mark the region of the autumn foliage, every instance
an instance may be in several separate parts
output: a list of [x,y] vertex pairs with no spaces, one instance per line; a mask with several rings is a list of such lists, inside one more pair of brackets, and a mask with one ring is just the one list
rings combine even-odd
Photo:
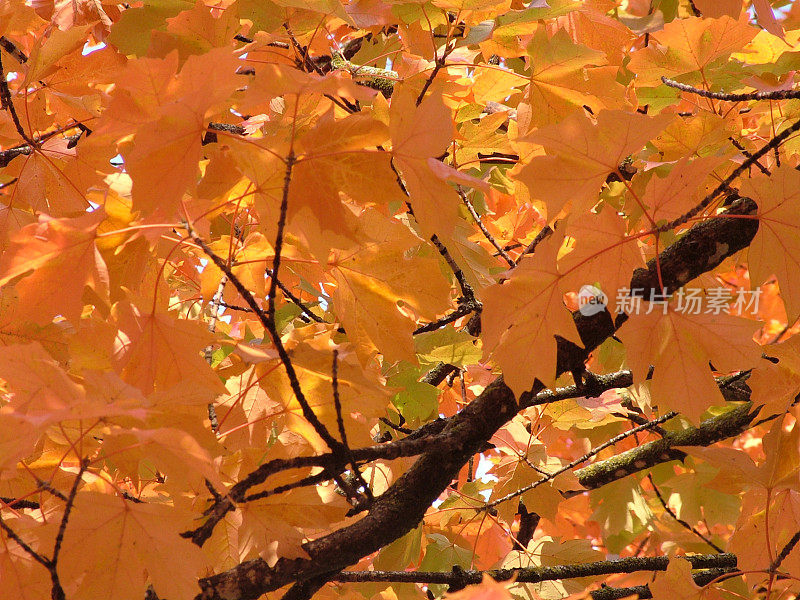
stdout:
[[800,336],[800,88],[800,4],[777,0],[179,0],[1,0],[0,16],[0,600],[214,600],[340,598],[485,600],[634,597],[679,600],[795,597],[800,591]]

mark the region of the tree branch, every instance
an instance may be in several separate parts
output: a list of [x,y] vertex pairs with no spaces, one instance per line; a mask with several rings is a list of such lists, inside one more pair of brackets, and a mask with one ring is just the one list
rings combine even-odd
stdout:
[[670,87],[706,98],[734,102],[743,102],[756,100],[778,100],[795,99],[800,98],[800,90],[782,90],[758,92],[740,93],[736,93],[714,92],[702,89],[667,78],[662,76],[661,80],[666,85]]
[[[671,557],[661,557],[632,557],[578,564],[479,571],[458,571],[436,572],[410,571],[344,571],[331,577],[332,581],[347,582],[381,582],[443,584],[459,587],[481,583],[484,575],[488,575],[496,581],[508,581],[512,579],[520,583],[537,583],[541,582],[644,571],[665,571]],[[737,565],[737,558],[733,553],[680,556],[689,562],[694,569],[707,569],[712,568],[735,569]]]
[[[358,522],[303,545],[310,558],[281,559],[272,567],[260,559],[243,563],[227,571],[200,580],[201,593],[197,600],[254,600],[263,594],[293,582],[310,578],[346,567],[410,531],[423,517],[428,507],[447,487],[470,456],[516,413],[519,407],[511,390],[499,378],[446,424],[443,434],[454,437],[452,446],[433,443],[411,468],[374,502],[367,514]],[[757,231],[758,221],[740,216],[752,214],[757,206],[748,199],[738,199],[721,215],[692,227],[682,238],[662,252],[658,259],[664,285],[682,284],[715,267],[727,257],[748,245]],[[713,420],[711,425],[697,431],[674,432],[667,445],[662,439],[643,446],[636,458],[650,458],[641,468],[678,457],[671,445],[711,443],[725,435],[734,435],[753,418],[748,407],[733,410]],[[588,353],[609,337],[626,318],[623,314],[614,323],[607,311],[588,317],[575,313],[574,318],[585,348],[558,338],[558,370],[563,373],[573,367],[582,368]],[[603,461],[579,471],[578,475],[587,488],[640,470],[630,451],[615,458],[616,462]],[[655,259],[645,268],[636,270],[629,287],[654,292],[660,289]],[[531,403],[542,386],[538,386],[520,397],[522,403]]]

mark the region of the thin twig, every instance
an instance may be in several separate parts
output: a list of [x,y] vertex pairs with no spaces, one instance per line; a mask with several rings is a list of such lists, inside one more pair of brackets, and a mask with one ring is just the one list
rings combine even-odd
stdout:
[[262,325],[269,334],[277,350],[305,419],[309,422],[321,438],[333,449],[338,447],[338,443],[330,434],[313,411],[303,393],[292,364],[269,315],[258,304],[252,294],[233,272],[228,264],[210,248],[206,242],[196,234],[190,224],[186,223],[186,227],[190,237],[228,278],[251,309],[256,315]]
[[[332,368],[332,389],[338,428],[342,443],[342,448],[350,462],[353,476],[358,486],[362,488],[368,502],[372,502],[373,498],[371,489],[363,477],[349,447],[346,431],[342,414],[342,406],[339,391],[338,368],[338,350],[334,349],[333,353]],[[357,486],[356,492],[359,490]]]
[[714,92],[705,90],[667,78],[662,76],[661,80],[666,85],[670,87],[706,98],[734,102],[743,102],[755,100],[778,100],[795,99],[800,98],[800,90],[782,90],[744,93],[736,93]]
[[51,560],[48,567],[51,577],[51,596],[52,600],[65,600],[65,595],[57,572],[58,562],[64,536],[68,522],[83,475],[91,462],[88,458],[81,459],[81,464],[67,498],[63,515],[58,530],[55,541]]
[[55,488],[48,482],[41,479],[34,475],[36,479],[38,489],[46,491],[52,495],[66,502],[68,497],[59,490]]
[[416,100],[416,106],[419,106],[422,102],[426,93],[432,84],[438,73],[445,65],[446,57],[456,48],[455,44],[451,47],[448,42],[441,56],[436,59],[434,68],[425,83],[419,95]]
[[515,262],[515,267],[519,264],[523,257],[534,252],[536,247],[545,239],[551,234],[553,233],[553,229],[547,224],[535,237],[533,241],[526,247],[520,255]]
[[332,479],[332,476],[327,471],[323,471],[317,474],[308,476],[296,481],[276,487],[272,489],[248,495],[242,498],[241,502],[250,502],[287,492],[302,487],[307,487],[312,485],[316,485],[324,481]]
[[[752,155],[743,145],[734,138],[731,135],[728,139],[746,158],[750,158]],[[768,176],[771,175],[771,172],[759,162],[755,161],[754,165],[764,174]]]
[[275,298],[278,287],[278,277],[281,259],[284,236],[284,231],[286,222],[288,207],[289,192],[293,167],[296,160],[294,153],[291,149],[286,159],[282,196],[274,250],[273,266],[270,275],[270,286],[268,294],[268,309],[267,314],[274,328],[275,307],[276,305]]
[[782,563],[800,540],[800,531],[797,531],[787,543],[769,567],[769,571],[772,575],[776,572]]
[[222,301],[219,305],[228,309],[231,310],[243,312],[251,312],[249,313],[256,312],[250,308],[237,305],[233,305],[226,302]]
[[72,487],[67,497],[64,513],[62,517],[56,537],[54,545],[52,562],[56,566],[62,545],[64,535],[71,511],[72,510],[79,486],[82,480],[83,475],[90,463],[89,458],[85,458],[81,461],[81,465],[73,483]]
[[466,280],[464,273],[452,257],[444,244],[440,240],[436,234],[433,234],[430,239],[442,257],[443,257],[453,273],[457,281],[465,299],[478,307],[480,304],[475,297],[474,291],[471,286]]
[[468,306],[462,306],[451,313],[437,320],[419,327],[412,332],[412,335],[416,335],[437,330],[444,326],[457,320],[462,317],[471,313],[474,309]]
[[404,427],[401,425],[394,424],[392,421],[385,417],[379,417],[379,420],[395,431],[402,433],[407,435],[413,433],[414,430]]
[[684,520],[678,517],[677,515],[667,503],[661,494],[659,489],[652,478],[652,474],[649,472],[647,476],[660,503],[667,513],[678,523],[701,539],[714,550],[720,553],[724,553],[724,550],[694,527]]
[[514,261],[498,243],[483,223],[481,218],[461,187],[458,186],[457,191],[462,201],[467,208],[473,218],[484,236],[497,251],[500,256],[506,261],[509,266],[513,268],[516,265]]
[[[295,295],[276,277],[277,286],[290,301],[300,308],[301,312],[310,319],[318,323],[326,323],[326,321],[311,311],[303,302],[300,298]],[[272,271],[267,268],[266,272],[269,277],[272,278]]]
[[572,461],[560,469],[547,475],[541,479],[502,497],[484,505],[479,509],[486,510],[495,507],[501,503],[519,496],[547,482],[568,471],[591,458],[603,450],[617,443],[630,436],[658,425],[678,415],[678,413],[671,411],[662,416],[647,423],[628,430],[612,438],[590,450],[582,456]]
[[705,209],[718,195],[727,190],[732,182],[743,173],[760,158],[778,146],[800,129],[800,119],[776,136],[754,153],[741,164],[697,205],[679,217],[657,228],[656,231],[659,233],[667,232],[685,223]]
[[[616,600],[635,596],[642,600],[649,599],[653,597],[648,585],[641,585],[622,588],[603,586],[599,590],[590,591],[591,600]],[[695,585],[702,587],[717,581],[722,577],[728,577],[735,576],[739,573],[738,569],[730,567],[714,568],[700,570],[692,574],[692,579]],[[681,558],[688,558],[682,555]]]
[[41,555],[28,545],[0,516],[0,528],[32,558],[44,566],[49,569],[51,564],[49,559]]
[[33,148],[37,147],[37,143],[26,132],[20,121],[16,111],[2,62],[2,52],[0,52],[0,107],[8,111],[11,117],[17,131],[24,140]]
[[20,499],[5,497],[0,496],[0,503],[12,509],[38,509],[41,507],[40,503],[33,501],[25,499]]
[[[208,331],[213,334],[216,329],[216,324],[219,317],[219,311],[226,284],[228,280],[224,273],[221,278],[217,289],[210,303],[212,314],[208,324]],[[207,411],[209,418],[212,431],[216,434],[219,428],[219,424],[215,407],[213,402],[209,402],[207,406]],[[213,360],[213,344],[209,344],[204,350],[204,357],[209,366],[212,366]]]

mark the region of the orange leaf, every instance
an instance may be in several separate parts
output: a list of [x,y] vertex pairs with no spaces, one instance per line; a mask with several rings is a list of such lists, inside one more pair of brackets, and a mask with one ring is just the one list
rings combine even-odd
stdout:
[[205,387],[210,394],[224,392],[224,387],[199,352],[215,339],[199,322],[179,319],[166,312],[143,313],[134,305],[127,302],[121,302],[114,306],[112,312],[120,327],[114,355],[115,366],[126,382],[148,393],[155,389],[164,390],[188,380]]
[[726,15],[718,19],[692,17],[688,18],[676,19],[665,25],[662,31],[651,34],[656,43],[651,42],[647,47],[633,53],[629,66],[630,70],[637,74],[637,84],[643,86],[661,85],[661,77],[666,76],[671,78],[682,74],[701,70],[715,60],[741,49],[759,32],[747,23],[746,11],[738,21]]
[[758,205],[757,217],[759,221],[759,228],[749,247],[748,254],[748,264],[751,280],[754,285],[761,284],[774,274],[777,278],[789,321],[792,322],[800,316],[800,211],[798,207],[800,200],[800,173],[787,165],[774,171],[771,177],[746,180],[742,187],[742,193],[752,198]]
[[720,600],[724,597],[713,588],[702,588],[696,584],[692,578],[692,566],[688,561],[680,557],[670,559],[666,572],[656,572],[654,581],[649,584],[654,600]]
[[439,156],[448,150],[453,138],[453,128],[450,109],[444,104],[440,90],[432,92],[416,107],[417,92],[411,86],[398,86],[392,97],[390,112],[390,127],[394,162],[402,175],[409,194],[415,217],[425,235],[429,237],[434,234],[451,236],[457,222],[459,201],[455,191],[443,182],[432,172],[427,159]]
[[[78,600],[95,600],[99,598],[114,598],[118,600],[141,600],[145,593],[148,583],[152,582],[159,595],[176,598],[191,597],[197,592],[196,578],[202,574],[203,560],[200,549],[178,534],[190,524],[189,515],[183,513],[178,507],[151,502],[138,503],[102,493],[84,491],[77,494],[64,539],[63,552],[59,561],[59,571],[68,597]],[[86,539],[92,539],[92,553],[87,553]]]
[[103,451],[108,457],[108,463],[122,467],[126,476],[137,478],[140,473],[146,473],[143,478],[148,479],[155,479],[155,474],[150,463],[154,464],[160,473],[173,481],[169,482],[173,489],[194,490],[204,490],[204,480],[208,480],[218,490],[224,489],[224,485],[209,453],[187,432],[174,428],[165,427],[156,429],[123,429],[115,430],[108,434],[104,442]]
[[28,225],[13,235],[7,250],[0,260],[0,285],[4,285],[13,279],[27,274],[15,286],[20,298],[20,309],[26,318],[41,324],[47,323],[56,315],[60,314],[75,322],[79,319],[84,303],[82,299],[85,285],[91,287],[100,295],[105,295],[108,283],[108,276],[105,265],[95,245],[96,229],[105,216],[101,210],[71,219],[55,219],[42,215],[38,223]]
[[652,312],[644,314],[644,308],[623,324],[618,333],[627,351],[627,360],[634,375],[634,382],[642,382],[653,364],[652,394],[654,402],[664,409],[679,411],[698,424],[703,413],[712,405],[723,405],[725,401],[712,376],[709,366],[709,360],[718,371],[725,372],[748,369],[754,365],[760,356],[760,349],[751,338],[759,323],[723,314],[694,314],[678,311],[674,300],[665,307],[642,302],[643,307],[648,305]]
[[466,588],[457,592],[446,594],[445,598],[449,600],[512,600],[513,597],[507,588],[508,582],[500,583],[495,581],[488,576],[484,574],[481,584],[467,586]]
[[[127,167],[133,181],[133,206],[149,215],[173,216],[185,191],[196,183],[202,136],[206,128],[206,112],[231,94],[240,82],[235,72],[240,63],[228,48],[217,48],[201,56],[190,56],[176,78],[165,81],[169,101],[156,97],[161,103],[153,120],[144,123],[138,128],[132,149],[123,151]],[[168,56],[164,65],[174,64]]]
[[531,388],[536,377],[548,386],[553,384],[556,376],[556,335],[581,344],[572,316],[563,303],[562,276],[556,264],[556,256],[564,235],[552,234],[550,238],[538,245],[534,255],[525,257],[506,282],[486,288],[483,293],[484,307],[482,316],[483,338],[486,353],[491,352],[502,368],[505,380],[517,396]]
[[547,206],[547,217],[551,221],[557,217],[562,208],[571,202],[573,212],[583,212],[588,210],[596,203],[602,185],[608,175],[617,171],[622,161],[632,153],[639,150],[673,119],[669,114],[650,117],[636,113],[617,111],[603,111],[598,116],[595,123],[581,113],[573,113],[558,124],[542,127],[526,137],[524,141],[542,145],[548,151],[548,156],[536,156],[519,172],[518,179],[526,185],[532,197],[543,200]]
[[615,316],[617,307],[614,300],[619,290],[628,285],[635,269],[644,266],[644,260],[637,240],[626,236],[625,221],[608,206],[600,214],[588,213],[568,222],[566,231],[568,235],[575,239],[575,248],[559,261],[559,267],[565,275],[565,283],[574,291],[585,285],[590,285],[599,281],[608,299],[607,308]]

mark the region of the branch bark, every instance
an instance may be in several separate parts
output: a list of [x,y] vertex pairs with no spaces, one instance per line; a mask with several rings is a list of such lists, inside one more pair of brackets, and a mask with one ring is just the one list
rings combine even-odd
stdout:
[[[380,571],[345,571],[333,576],[330,580],[342,582],[387,582],[445,584],[461,587],[481,583],[484,574],[488,575],[496,581],[507,581],[513,578],[520,583],[533,583],[623,573],[627,574],[642,571],[665,571],[669,562],[669,556],[661,557],[629,557],[612,560],[578,564],[478,571],[423,572],[419,571],[392,572]],[[737,558],[733,553],[698,555],[682,556],[696,569],[722,568],[727,569],[737,568]]]

